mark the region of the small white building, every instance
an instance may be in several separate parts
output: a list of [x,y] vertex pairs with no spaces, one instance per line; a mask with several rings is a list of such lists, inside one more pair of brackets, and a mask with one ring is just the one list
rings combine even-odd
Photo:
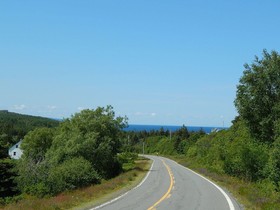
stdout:
[[20,148],[20,146],[22,142],[22,140],[19,141],[19,142],[12,146],[9,150],[9,156],[13,159],[19,159],[23,153],[23,152]]

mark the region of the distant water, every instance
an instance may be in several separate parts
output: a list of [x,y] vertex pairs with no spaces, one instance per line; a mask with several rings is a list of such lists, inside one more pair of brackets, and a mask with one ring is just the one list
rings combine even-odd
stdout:
[[[168,130],[175,131],[181,128],[183,126],[177,126],[159,125],[141,125],[131,124],[126,128],[123,130],[128,131],[144,131],[144,130],[148,131],[155,130],[160,130],[162,127],[164,130]],[[194,131],[194,132],[202,130],[206,133],[210,133],[212,130],[217,129],[219,130],[226,129],[228,128],[216,127],[206,127],[200,126],[186,126],[189,132],[190,131]]]

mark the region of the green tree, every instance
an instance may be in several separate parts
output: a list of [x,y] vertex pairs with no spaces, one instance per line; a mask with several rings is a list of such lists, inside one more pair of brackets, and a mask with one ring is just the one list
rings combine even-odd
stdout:
[[75,157],[75,158],[64,161],[63,163],[57,166],[51,170],[49,175],[46,181],[48,183],[43,186],[47,186],[49,191],[53,194],[55,194],[61,192],[65,190],[69,190],[74,189],[80,187],[86,186],[90,184],[98,183],[100,180],[100,178],[97,173],[92,167],[89,161],[88,161],[81,157]]
[[9,137],[7,134],[4,134],[0,135],[0,197],[5,198],[3,197],[12,196],[18,193],[17,187],[14,181],[15,177],[16,177],[16,173],[14,169],[15,165],[13,160],[10,159],[8,155],[9,143]]
[[188,139],[190,135],[186,126],[184,124],[181,128],[176,131],[175,131],[174,135],[178,137],[182,140]]
[[280,122],[278,121],[276,125],[275,134],[276,132],[276,139],[273,144],[271,148],[270,153],[269,161],[267,165],[267,175],[275,184],[278,188],[280,190],[280,151]]
[[27,156],[22,156],[22,158],[17,161],[16,164],[16,168],[19,176],[16,177],[16,181],[19,188],[21,192],[28,193],[39,196],[42,196],[48,193],[50,192],[45,184],[45,180],[47,180],[51,169],[55,166],[51,166],[46,160],[39,162],[37,162],[31,158]]
[[159,131],[159,135],[161,136],[165,136],[166,132],[165,132],[163,127],[161,127]]
[[51,148],[48,153],[48,157],[52,164],[59,164],[68,159],[75,157],[82,157],[90,162],[95,170],[104,178],[109,178],[118,174],[121,170],[121,166],[117,159],[117,154],[120,150],[121,146],[120,137],[121,133],[121,129],[127,125],[126,118],[116,117],[112,107],[108,105],[106,108],[100,107],[94,110],[84,110],[79,113],[75,114],[72,118],[61,123],[59,127]]
[[31,158],[34,162],[38,163],[44,160],[45,159],[45,155],[48,149],[51,147],[53,139],[54,133],[54,129],[48,128],[38,128],[33,131],[31,131],[25,136],[21,145],[21,148],[23,151],[24,156]]
[[16,174],[14,168],[14,164],[13,160],[7,158],[5,159],[0,159],[0,175],[1,173],[0,180],[0,199],[1,197],[3,198],[8,196],[12,196],[18,193],[17,187],[14,181]]
[[280,56],[275,50],[270,53],[264,50],[262,60],[257,57],[251,65],[247,64],[244,64],[245,70],[237,88],[237,93],[235,101],[235,105],[240,115],[245,121],[250,131],[251,135],[260,140],[266,142],[272,142],[274,138],[275,123],[280,117]]
[[42,196],[48,194],[55,194],[64,190],[75,188],[98,182],[102,178],[109,178],[114,176],[121,172],[122,168],[117,156],[121,146],[120,140],[122,129],[127,125],[126,118],[116,117],[112,107],[108,105],[106,108],[100,107],[94,110],[84,110],[65,120],[55,129],[39,128],[27,134],[23,141],[22,146],[24,153],[23,157],[18,161],[17,167],[19,175],[17,179],[18,185],[22,192],[30,193],[38,196]]
[[9,157],[8,156],[9,142],[9,138],[7,134],[3,134],[1,135],[0,136],[0,159],[5,158]]
[[186,141],[189,137],[190,135],[186,126],[184,124],[181,128],[174,132],[174,136],[173,140],[174,142],[173,144],[174,148],[177,152],[178,153],[182,154],[183,152],[184,154],[185,146],[187,145],[187,141]]
[[274,143],[274,144],[271,151],[269,161],[267,166],[268,170],[268,175],[271,180],[276,184],[279,190],[280,190],[280,154],[280,138],[278,138]]
[[16,179],[19,189],[23,192],[30,193],[35,195],[42,196],[50,191],[44,183],[47,178],[51,167],[48,161],[46,161],[46,153],[49,149],[51,147],[54,135],[54,128],[36,128],[35,130],[31,131],[25,136],[21,145],[21,149],[23,150],[23,155],[20,160],[17,161],[16,166],[19,175]]

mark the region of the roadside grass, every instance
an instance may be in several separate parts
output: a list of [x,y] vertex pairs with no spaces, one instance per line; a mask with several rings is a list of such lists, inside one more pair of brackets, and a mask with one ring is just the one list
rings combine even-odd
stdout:
[[72,209],[85,209],[102,204],[102,203],[112,199],[137,186],[145,176],[151,165],[151,160],[140,157],[135,162],[135,167],[132,169],[127,171],[112,179],[108,180],[102,180],[101,184],[91,186],[71,191],[64,192],[54,197],[44,198],[38,198],[33,196],[25,195],[24,194],[23,199],[15,203],[10,204],[1,208],[0,209],[9,210],[23,209],[34,210],[49,210]]
[[237,200],[239,204],[242,204],[242,208],[250,210],[280,210],[280,192],[276,192],[273,186],[268,181],[264,181],[256,183],[251,182],[234,177],[228,175],[215,172],[210,169],[206,166],[196,162],[195,160],[191,160],[182,155],[178,155],[174,156],[165,156],[174,160],[180,164],[189,168],[193,170],[215,182],[221,186],[226,188]]

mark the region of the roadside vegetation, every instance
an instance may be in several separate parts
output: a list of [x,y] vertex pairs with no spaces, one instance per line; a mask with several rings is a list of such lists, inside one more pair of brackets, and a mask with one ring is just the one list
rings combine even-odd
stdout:
[[[84,110],[59,123],[34,126],[23,128],[24,132],[14,132],[9,123],[4,120],[0,120],[3,125],[0,135],[0,169],[1,175],[0,204],[7,209],[14,209],[20,206],[24,209],[33,209],[30,205],[35,205],[34,209],[43,209],[47,206],[51,209],[65,209],[81,204],[91,203],[92,199],[98,199],[108,192],[114,192],[125,186],[134,180],[143,177],[148,166],[145,160],[136,161],[137,153],[143,153],[156,154],[168,156],[210,178],[229,189],[247,209],[280,209],[280,55],[274,51],[270,53],[264,50],[262,59],[257,57],[252,63],[244,65],[245,69],[237,88],[235,104],[239,115],[232,122],[232,126],[225,130],[217,131],[207,134],[202,131],[196,132],[189,132],[186,126],[182,126],[178,131],[172,132],[163,129],[151,131],[130,131],[124,132],[123,128],[127,126],[127,117],[116,117],[112,107],[99,107],[94,110]],[[20,160],[9,160],[6,149],[20,137],[24,137],[22,147],[24,154]],[[18,121],[6,120],[13,123]]]
[[126,117],[116,117],[112,107],[109,106],[105,107],[99,107],[94,110],[84,110],[61,122],[51,120],[12,113],[4,111],[5,120],[1,121],[4,126],[11,122],[15,123],[14,128],[21,127],[16,123],[22,124],[22,121],[33,126],[22,128],[23,141],[21,147],[23,154],[19,160],[11,160],[8,156],[8,148],[13,144],[19,141],[20,137],[17,132],[12,132],[12,135],[4,133],[5,129],[3,129],[1,137],[1,163],[0,168],[1,176],[0,180],[1,184],[0,193],[0,209],[66,209],[80,206],[89,207],[105,201],[136,186],[141,180],[147,172],[150,166],[150,161],[144,158],[140,157],[127,148],[124,143],[124,138],[125,134],[123,128],[127,126],[127,121]]
[[131,133],[134,138],[133,142],[138,139],[138,144],[134,145],[135,150],[141,152],[141,146],[144,142],[146,146],[145,150],[149,153],[167,155],[178,161],[182,164],[191,168],[217,181],[221,184],[225,186],[245,205],[246,209],[280,209],[280,57],[278,53],[274,51],[270,53],[264,50],[262,59],[256,58],[251,65],[245,63],[245,71],[238,84],[235,105],[240,115],[232,121],[233,125],[229,129],[211,133],[207,135],[202,132],[189,133],[184,126],[170,137],[164,130],[159,133],[149,134],[142,132],[137,134]]
[[120,151],[121,146],[120,137],[121,130],[126,124],[125,118],[115,117],[112,107],[108,107],[104,108],[98,108],[95,110],[84,110],[76,114],[70,119],[65,120],[55,129],[40,128],[30,132],[26,135],[21,146],[24,152],[22,158],[17,163],[18,175],[17,180],[18,186],[21,192],[39,196],[54,195],[63,191],[100,183],[101,179],[108,179],[120,174],[122,170],[122,166],[117,156]]
[[12,201],[20,192],[14,179],[17,177],[16,161],[10,159],[8,153],[8,149],[13,145],[23,139],[26,134],[36,128],[54,128],[59,125],[59,121],[51,119],[26,115],[19,114],[6,111],[5,109],[0,112],[0,204]]
[[[26,194],[22,195],[22,199],[15,203],[12,203],[2,208],[8,210],[26,209],[33,210],[46,210],[69,209],[84,209],[99,205],[115,197],[119,196],[125,192],[133,188],[138,184],[139,184],[146,174],[150,167],[151,161],[140,157],[135,160],[130,159],[129,161],[132,162],[130,169],[126,169],[123,173],[116,177],[108,180],[102,179],[99,184],[92,185],[85,187],[60,193],[55,196],[46,196],[42,198],[33,195]],[[127,154],[129,156],[135,157],[135,155]]]

